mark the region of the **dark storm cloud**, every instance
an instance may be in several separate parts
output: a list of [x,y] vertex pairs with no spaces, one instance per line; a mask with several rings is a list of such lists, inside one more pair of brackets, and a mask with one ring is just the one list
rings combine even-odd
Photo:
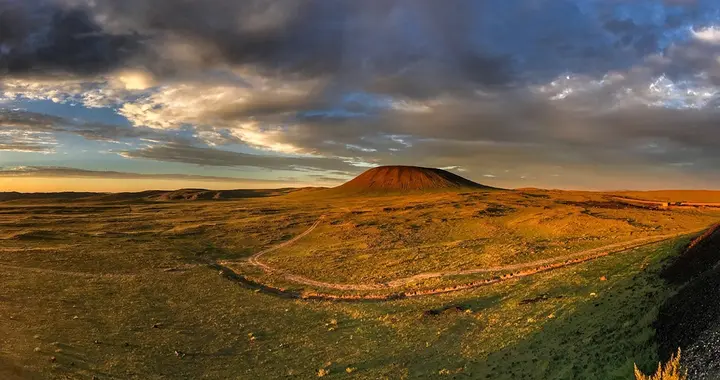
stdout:
[[[480,176],[487,167],[503,165],[517,169],[524,163],[620,167],[624,164],[670,166],[703,173],[720,163],[717,126],[720,122],[715,86],[720,85],[720,45],[711,38],[698,38],[694,31],[717,24],[720,5],[715,1],[631,1],[515,0],[505,1],[367,0],[246,0],[56,0],[0,1],[0,67],[13,74],[66,72],[88,74],[124,68],[140,68],[173,85],[130,99],[125,114],[138,128],[77,122],[34,115],[0,115],[0,125],[20,125],[37,132],[70,132],[92,140],[152,139],[159,145],[123,152],[124,157],[212,166],[251,166],[271,169],[359,171],[345,160],[382,164],[402,163],[432,166],[461,166]],[[336,159],[253,155],[200,147],[197,141],[180,141],[177,133],[141,127],[154,121],[157,128],[192,128],[211,144],[257,143],[262,148],[286,146]],[[183,88],[183,78],[215,78],[211,85],[200,79]],[[195,88],[207,96],[208,101],[192,102]],[[258,127],[248,132],[264,138],[248,137],[241,132],[247,123]],[[222,93],[221,85],[243,89]],[[215,91],[229,96],[212,98]]]
[[[243,1],[215,0],[205,1],[171,0],[86,1],[82,0],[6,0],[0,3],[0,68],[10,74],[32,73],[39,75],[57,71],[87,74],[106,71],[125,66],[144,66],[162,74],[171,74],[178,71],[202,69],[225,64],[257,64],[268,69],[317,75],[336,71],[342,56],[344,28],[349,24],[345,18],[351,13],[350,1],[325,2],[312,0],[300,1]],[[188,49],[192,62],[186,61],[181,57],[165,55],[161,48],[170,41]]]
[[347,173],[357,173],[359,169],[339,159],[334,159],[303,157],[288,157],[250,154],[217,149],[178,144],[170,144],[147,147],[143,149],[120,152],[123,157],[137,159],[147,159],[159,161],[187,163],[204,166],[233,167],[256,167],[274,170],[329,170]]
[[194,71],[234,65],[253,65],[267,74],[334,78],[333,88],[351,87],[377,82],[370,87],[391,91],[433,93],[446,87],[466,88],[470,85],[501,85],[511,81],[511,62],[506,54],[483,50],[473,42],[477,20],[470,15],[474,12],[473,2],[462,1],[450,7],[428,0],[412,2],[399,0],[387,1],[256,0],[248,1],[214,0],[203,1],[177,0],[94,0],[48,0],[6,1],[0,6],[0,67],[12,74],[28,72],[42,74],[56,72],[94,73],[128,66],[146,68],[162,76],[189,75]]
[[[101,0],[94,3],[92,10],[109,20],[109,27],[124,33],[136,32],[156,38],[156,42],[169,37],[193,47],[205,46],[198,49],[198,65],[211,66],[217,64],[258,64],[276,69],[317,75],[336,70],[340,60],[343,38],[342,34],[349,11],[349,1],[261,1],[257,0],[243,1],[213,0],[208,1],[168,0],[133,0],[125,1]],[[184,68],[173,66],[186,64],[188,62],[161,62],[153,68],[161,71]]]
[[[497,99],[469,98],[447,98],[437,104],[432,104],[427,110],[409,111],[398,109],[382,109],[364,117],[359,117],[342,112],[304,116],[298,122],[283,133],[281,142],[294,144],[322,151],[334,147],[347,151],[346,145],[382,149],[404,149],[403,136],[410,142],[417,140],[433,139],[467,141],[491,141],[499,143],[538,142],[552,138],[548,133],[550,128],[554,128],[572,115],[560,112],[548,102],[539,98],[517,94],[509,95]],[[364,155],[373,156],[375,152],[369,152]],[[340,155],[340,150],[332,152]]]
[[50,0],[5,0],[0,2],[0,74],[9,75],[45,75],[59,73],[70,73],[89,74],[106,71],[121,66],[124,60],[138,49],[139,40],[137,36],[113,34],[107,33],[92,19],[92,15],[82,9],[64,7],[61,3]]
[[[346,156],[351,154],[361,159],[380,164],[421,164],[429,166],[460,166],[474,169],[472,173],[482,173],[482,168],[499,164],[508,167],[519,166],[523,163],[534,162],[556,165],[684,165],[683,171],[708,171],[720,164],[720,154],[715,148],[720,142],[717,126],[720,122],[720,112],[710,109],[676,109],[652,107],[641,104],[632,107],[609,110],[604,106],[593,108],[597,101],[584,105],[582,100],[574,99],[570,104],[541,98],[517,95],[493,100],[448,99],[428,112],[412,112],[389,110],[368,118],[344,117],[309,118],[287,130],[278,142],[295,144],[328,156]],[[598,96],[588,95],[587,100],[596,100]]]
[[421,97],[450,92],[470,92],[478,86],[491,88],[547,80],[565,72],[601,75],[610,70],[626,69],[646,55],[659,52],[668,46],[668,20],[675,20],[675,29],[682,29],[702,11],[712,11],[711,5],[688,10],[682,5],[658,9],[646,1],[645,7],[661,13],[647,20],[647,9],[618,2],[580,2],[568,0],[455,1],[447,3],[430,0],[351,1],[295,0],[123,0],[5,0],[0,6],[0,66],[12,72],[61,70],[82,73],[102,71],[128,66],[146,68],[162,76],[189,75],[196,71],[249,63],[267,74],[290,76],[330,77],[329,88],[335,90],[363,88],[375,92]]

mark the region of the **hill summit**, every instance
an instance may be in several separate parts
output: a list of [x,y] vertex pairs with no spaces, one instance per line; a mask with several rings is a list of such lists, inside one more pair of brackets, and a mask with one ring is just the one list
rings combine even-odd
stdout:
[[440,169],[409,166],[382,166],[367,170],[352,180],[336,188],[338,191],[361,192],[419,191],[448,190],[467,188],[474,189],[493,189],[474,182],[453,173]]

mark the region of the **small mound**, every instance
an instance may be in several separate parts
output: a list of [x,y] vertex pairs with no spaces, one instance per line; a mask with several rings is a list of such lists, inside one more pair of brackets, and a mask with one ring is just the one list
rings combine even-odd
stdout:
[[153,200],[164,201],[179,201],[210,200],[219,198],[219,192],[212,191],[203,189],[181,189],[173,191],[165,192],[159,195],[154,197],[149,198]]
[[368,170],[350,181],[334,189],[339,192],[348,192],[352,193],[367,192],[424,191],[450,190],[467,189],[493,189],[493,188],[476,183],[460,176],[441,169],[406,166],[383,166]]

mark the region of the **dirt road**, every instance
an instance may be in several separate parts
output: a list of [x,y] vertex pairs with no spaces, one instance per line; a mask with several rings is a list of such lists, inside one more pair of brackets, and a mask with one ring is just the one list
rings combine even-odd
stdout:
[[[424,273],[383,283],[349,284],[324,282],[311,279],[295,274],[285,272],[274,268],[260,261],[261,257],[266,254],[291,245],[309,234],[318,227],[324,218],[324,214],[315,223],[302,233],[292,239],[257,253],[247,260],[250,264],[260,268],[267,273],[279,274],[285,280],[299,284],[328,289],[362,291],[399,288],[417,281],[435,278],[468,275],[484,273],[492,273],[513,272],[500,278],[501,280],[523,276],[554,269],[587,261],[636,248],[704,230],[702,229],[636,239],[626,242],[616,243],[563,256],[523,263],[496,267]],[[232,265],[232,260],[218,263],[223,266]]]
[[263,263],[258,259],[266,254],[274,251],[291,245],[311,233],[322,221],[326,217],[323,214],[315,223],[306,230],[300,234],[289,240],[254,254],[248,260],[251,264],[261,268],[268,272],[274,272],[274,269]]

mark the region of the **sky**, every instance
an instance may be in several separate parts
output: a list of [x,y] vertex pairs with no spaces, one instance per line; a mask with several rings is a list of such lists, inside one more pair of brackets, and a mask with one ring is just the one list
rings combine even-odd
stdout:
[[371,167],[382,165],[413,165],[443,168],[489,186],[576,189],[720,189],[720,5],[717,0],[242,0],[0,0],[0,191],[128,191],[190,187],[211,188],[266,188],[337,185]]

